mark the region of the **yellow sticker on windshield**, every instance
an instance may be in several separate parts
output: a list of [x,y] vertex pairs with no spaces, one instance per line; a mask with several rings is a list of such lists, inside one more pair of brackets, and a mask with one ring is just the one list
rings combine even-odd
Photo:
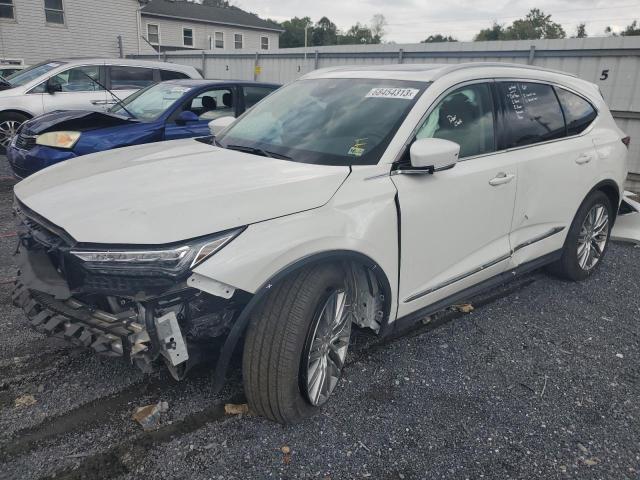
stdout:
[[363,155],[366,147],[366,142],[367,138],[363,138],[361,139],[356,139],[354,145],[349,149],[348,154],[354,156],[359,157]]

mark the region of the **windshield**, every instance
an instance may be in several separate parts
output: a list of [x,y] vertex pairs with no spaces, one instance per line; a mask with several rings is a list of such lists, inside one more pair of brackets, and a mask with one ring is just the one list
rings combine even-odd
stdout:
[[112,113],[129,116],[129,112],[136,118],[143,121],[153,121],[157,119],[172,105],[178,100],[182,98],[186,92],[190,91],[192,87],[180,85],[172,83],[161,83],[152,85],[133,94],[123,100],[126,110],[119,103],[109,110]]
[[298,81],[276,91],[267,97],[235,122],[232,126],[216,139],[224,147],[253,149],[288,157],[297,162],[333,165],[353,165],[376,164],[405,117],[426,87],[427,83],[376,79],[312,79]]
[[47,62],[39,64],[17,72],[5,79],[12,87],[16,87],[24,85],[40,77],[50,71],[64,64],[63,62]]

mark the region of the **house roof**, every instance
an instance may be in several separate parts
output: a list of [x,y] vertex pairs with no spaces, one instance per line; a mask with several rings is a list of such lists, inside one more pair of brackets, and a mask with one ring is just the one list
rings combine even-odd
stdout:
[[143,7],[141,11],[142,15],[165,17],[169,17],[178,20],[187,20],[224,25],[230,25],[263,30],[283,31],[281,27],[275,23],[261,19],[256,15],[245,11],[235,6],[227,6],[223,7],[196,3],[183,0],[153,0]]

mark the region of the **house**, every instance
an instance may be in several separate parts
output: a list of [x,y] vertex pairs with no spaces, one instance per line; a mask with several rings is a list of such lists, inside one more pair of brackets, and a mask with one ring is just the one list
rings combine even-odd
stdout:
[[154,52],[140,38],[142,33],[139,21],[139,10],[143,5],[137,0],[0,0],[0,61],[33,64],[52,58],[89,56],[118,57],[129,54]]
[[240,50],[259,51],[279,48],[279,34],[283,31],[279,25],[262,19],[256,15],[242,10],[225,2],[206,0],[201,4],[182,0],[153,0],[141,9],[141,20],[146,41],[158,51],[194,49],[199,50],[210,50],[222,52],[230,52]]

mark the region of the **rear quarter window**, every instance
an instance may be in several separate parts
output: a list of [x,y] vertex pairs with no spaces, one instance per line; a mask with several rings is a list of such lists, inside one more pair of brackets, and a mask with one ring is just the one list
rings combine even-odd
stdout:
[[552,86],[538,83],[513,81],[515,82],[499,82],[499,88],[504,110],[505,143],[507,148],[519,147],[561,138],[566,135],[564,117],[559,103]]
[[580,96],[562,88],[557,87],[556,90],[560,103],[564,112],[567,128],[568,135],[576,135],[582,132],[595,120],[597,113],[594,107],[585,99]]
[[173,71],[169,70],[160,70],[160,77],[162,81],[171,80],[185,79],[189,79],[190,77],[186,74],[182,72]]

